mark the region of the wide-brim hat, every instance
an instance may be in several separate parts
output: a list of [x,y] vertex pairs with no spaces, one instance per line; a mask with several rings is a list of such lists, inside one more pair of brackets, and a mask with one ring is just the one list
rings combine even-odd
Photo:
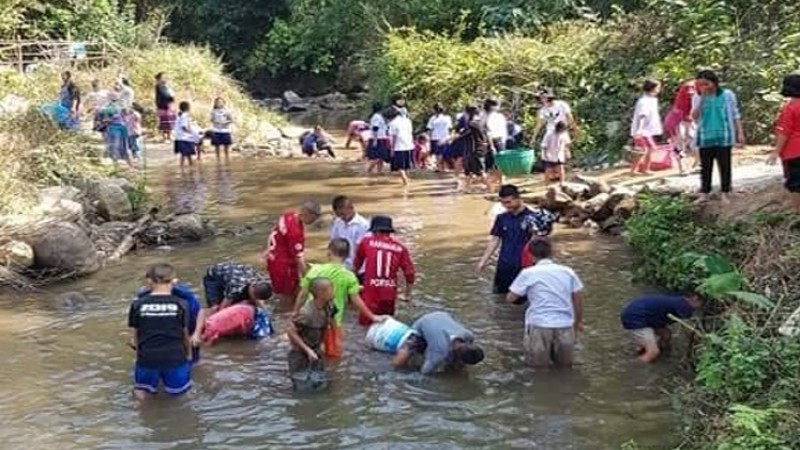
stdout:
[[393,225],[392,218],[387,216],[378,215],[372,217],[370,228],[370,232],[387,232],[391,233],[395,232]]
[[800,74],[792,74],[784,77],[783,82],[781,93],[782,96],[796,98],[800,98]]

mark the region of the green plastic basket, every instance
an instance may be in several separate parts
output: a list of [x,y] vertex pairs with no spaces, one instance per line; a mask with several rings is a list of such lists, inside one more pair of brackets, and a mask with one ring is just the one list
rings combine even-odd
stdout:
[[498,168],[504,175],[509,176],[530,174],[536,159],[536,152],[532,149],[516,149],[512,150],[507,150],[499,152],[495,155],[495,161]]

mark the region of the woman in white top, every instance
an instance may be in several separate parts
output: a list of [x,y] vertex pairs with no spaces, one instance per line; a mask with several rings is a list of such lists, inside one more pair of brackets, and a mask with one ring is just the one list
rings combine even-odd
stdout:
[[404,186],[408,186],[409,182],[407,171],[412,168],[413,164],[412,159],[414,146],[413,129],[413,124],[409,118],[400,114],[395,108],[389,108],[383,116],[389,121],[388,129],[388,133],[392,143],[391,171],[399,173],[402,182]]
[[212,126],[212,145],[215,149],[217,158],[219,158],[221,148],[224,149],[225,160],[229,159],[229,150],[232,143],[231,127],[233,122],[233,117],[230,111],[226,106],[226,101],[221,97],[217,97],[214,102],[214,106],[210,114]]
[[548,89],[544,89],[540,94],[541,107],[539,111],[536,125],[534,129],[533,138],[535,141],[544,127],[545,131],[544,136],[541,142],[543,148],[555,132],[556,124],[560,122],[565,123],[570,131],[574,134],[576,131],[576,123],[570,107],[565,101],[558,100],[553,92]]
[[649,79],[644,82],[642,87],[643,95],[637,100],[632,118],[631,133],[635,146],[643,150],[643,155],[639,159],[632,167],[632,173],[650,174],[652,152],[657,148],[654,137],[663,134],[662,122],[659,111],[658,98],[661,87],[660,83],[654,80]]
[[440,103],[436,103],[433,108],[434,115],[430,117],[427,126],[430,136],[430,140],[431,154],[435,156],[438,171],[444,171],[446,164],[450,165],[453,160],[453,156],[449,149],[450,139],[450,133],[453,127],[453,122],[451,117],[444,113],[444,106]]
[[367,149],[367,158],[369,162],[367,172],[372,173],[375,169],[380,174],[383,170],[383,166],[385,162],[389,162],[390,150],[390,142],[388,138],[388,126],[385,118],[382,112],[384,106],[380,103],[374,103],[369,123],[369,128],[371,133]]
[[190,103],[186,101],[182,101],[179,105],[179,113],[173,133],[174,141],[174,150],[176,154],[180,155],[180,164],[182,168],[187,161],[190,166],[193,164],[192,156],[198,155],[197,148],[200,136],[199,129],[191,116],[190,109]]

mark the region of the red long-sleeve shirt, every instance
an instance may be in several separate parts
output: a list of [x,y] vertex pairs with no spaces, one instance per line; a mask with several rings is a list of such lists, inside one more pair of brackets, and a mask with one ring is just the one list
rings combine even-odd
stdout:
[[362,298],[367,302],[377,302],[394,301],[397,297],[397,284],[398,272],[402,270],[407,284],[413,285],[415,278],[415,269],[408,249],[401,243],[389,236],[381,235],[373,235],[363,238],[357,249],[353,267],[364,267],[364,288],[362,292]]

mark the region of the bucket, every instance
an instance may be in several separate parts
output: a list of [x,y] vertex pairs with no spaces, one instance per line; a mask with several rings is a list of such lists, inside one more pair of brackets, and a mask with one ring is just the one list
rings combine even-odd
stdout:
[[410,335],[416,332],[408,326],[390,317],[383,322],[373,324],[367,331],[366,340],[374,349],[384,352],[394,354],[400,349]]
[[496,153],[495,157],[495,161],[498,168],[504,175],[509,176],[530,174],[536,159],[535,151],[531,149],[517,149],[513,150],[507,150]]

